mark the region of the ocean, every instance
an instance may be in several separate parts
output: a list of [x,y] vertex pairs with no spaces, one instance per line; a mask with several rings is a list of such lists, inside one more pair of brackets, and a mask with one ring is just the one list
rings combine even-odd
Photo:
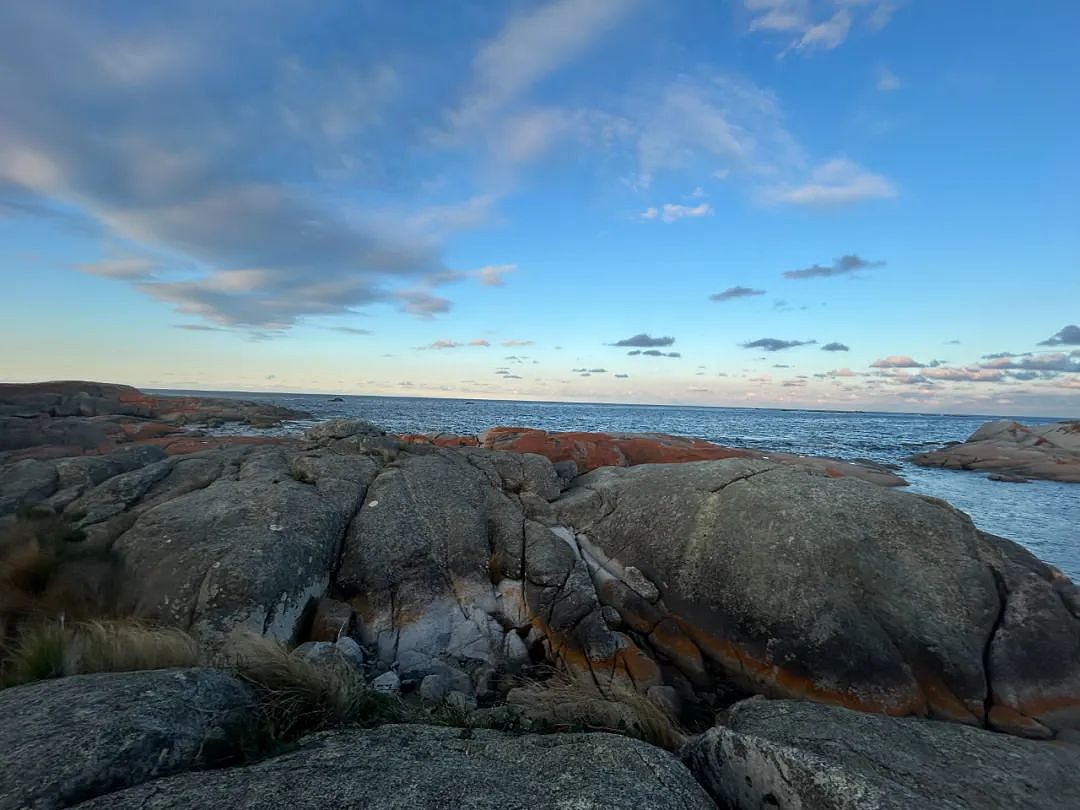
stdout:
[[[899,466],[898,473],[910,482],[910,490],[942,498],[970,515],[980,529],[1017,541],[1080,583],[1080,485],[1038,481],[1021,484],[991,481],[982,473],[921,468],[906,461],[912,454],[964,439],[992,417],[984,416],[678,406],[627,405],[363,396],[342,396],[338,403],[329,395],[231,392],[159,391],[266,401],[311,413],[315,420],[288,423],[276,432],[300,433],[315,421],[337,417],[365,418],[388,432],[476,434],[494,426],[524,426],[556,431],[656,432],[702,438],[725,445],[849,459],[866,459]],[[1024,417],[1017,420],[1027,424],[1052,422],[1049,418]]]

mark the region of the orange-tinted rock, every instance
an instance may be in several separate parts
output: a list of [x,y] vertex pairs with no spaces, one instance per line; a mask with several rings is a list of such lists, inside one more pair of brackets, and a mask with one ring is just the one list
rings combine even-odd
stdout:
[[646,464],[676,463],[734,458],[767,458],[781,463],[800,464],[821,469],[830,477],[855,477],[884,486],[903,486],[907,481],[878,465],[780,453],[767,454],[760,451],[723,446],[701,439],[654,433],[632,434],[594,432],[549,432],[538,429],[515,427],[495,427],[478,436],[407,434],[400,437],[403,441],[448,447],[473,446],[508,452],[540,454],[553,462],[574,461],[580,474],[605,466],[625,467]]
[[480,437],[481,446],[490,449],[543,455],[553,462],[572,460],[578,465],[579,471],[584,472],[604,466],[628,466],[651,463],[671,463],[753,456],[751,451],[719,446],[703,440],[659,434],[617,434],[582,432],[549,433],[538,429],[500,427],[489,430]]

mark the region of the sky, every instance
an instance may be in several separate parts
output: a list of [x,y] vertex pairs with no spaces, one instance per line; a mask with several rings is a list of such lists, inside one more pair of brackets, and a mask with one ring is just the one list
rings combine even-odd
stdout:
[[0,380],[92,379],[168,388],[1065,416],[1080,417],[1080,51],[1080,5],[1074,1],[945,3],[922,0],[592,0],[415,2],[54,2],[0,3]]

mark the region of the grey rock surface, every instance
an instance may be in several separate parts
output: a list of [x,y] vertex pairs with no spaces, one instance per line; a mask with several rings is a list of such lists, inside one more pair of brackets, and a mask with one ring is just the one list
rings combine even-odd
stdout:
[[0,808],[59,808],[159,777],[213,764],[236,755],[243,742],[251,735],[257,714],[254,696],[248,687],[224,672],[208,669],[178,669],[74,676],[3,689],[0,697]]
[[296,750],[250,766],[176,776],[121,791],[83,805],[87,808],[158,810],[195,807],[272,808],[286,807],[299,810],[353,807],[369,810],[610,810],[614,808],[708,810],[715,805],[682,764],[671,754],[635,740],[607,734],[575,734],[511,736],[489,730],[464,731],[456,728],[398,725],[366,730],[328,732],[303,740]]
[[683,760],[721,806],[742,810],[776,807],[785,810],[908,810],[912,808],[1030,810],[1080,808],[1080,747],[1058,742],[1038,742],[954,724],[911,718],[888,718],[802,701],[773,701],[756,699],[734,705],[724,725],[713,728],[682,749]]

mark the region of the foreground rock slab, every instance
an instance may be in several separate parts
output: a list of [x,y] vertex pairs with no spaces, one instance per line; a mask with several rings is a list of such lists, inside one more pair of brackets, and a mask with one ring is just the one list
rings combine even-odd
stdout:
[[1080,483],[1080,421],[1061,422],[1030,427],[1008,420],[999,420],[985,424],[964,442],[912,457],[913,462],[922,466],[991,472],[994,480],[1021,481],[1029,478],[1074,483]]
[[1055,742],[1035,742],[957,725],[917,719],[895,719],[806,702],[750,700],[732,706],[726,725],[713,728],[682,750],[684,761],[722,807],[745,810],[775,807],[784,810],[908,810],[912,808],[1031,810],[1069,809],[1080,807],[1080,746]]
[[319,809],[359,806],[368,810],[514,810],[630,808],[707,810],[716,806],[675,756],[639,741],[607,734],[575,734],[511,736],[494,731],[394,724],[376,729],[326,732],[302,741],[295,751],[248,766],[185,774],[152,782],[105,796],[80,807],[116,810],[207,807]]
[[240,743],[251,734],[258,716],[255,697],[248,687],[224,672],[208,668],[80,675],[0,690],[0,808],[60,808],[151,779],[209,765],[236,754]]

